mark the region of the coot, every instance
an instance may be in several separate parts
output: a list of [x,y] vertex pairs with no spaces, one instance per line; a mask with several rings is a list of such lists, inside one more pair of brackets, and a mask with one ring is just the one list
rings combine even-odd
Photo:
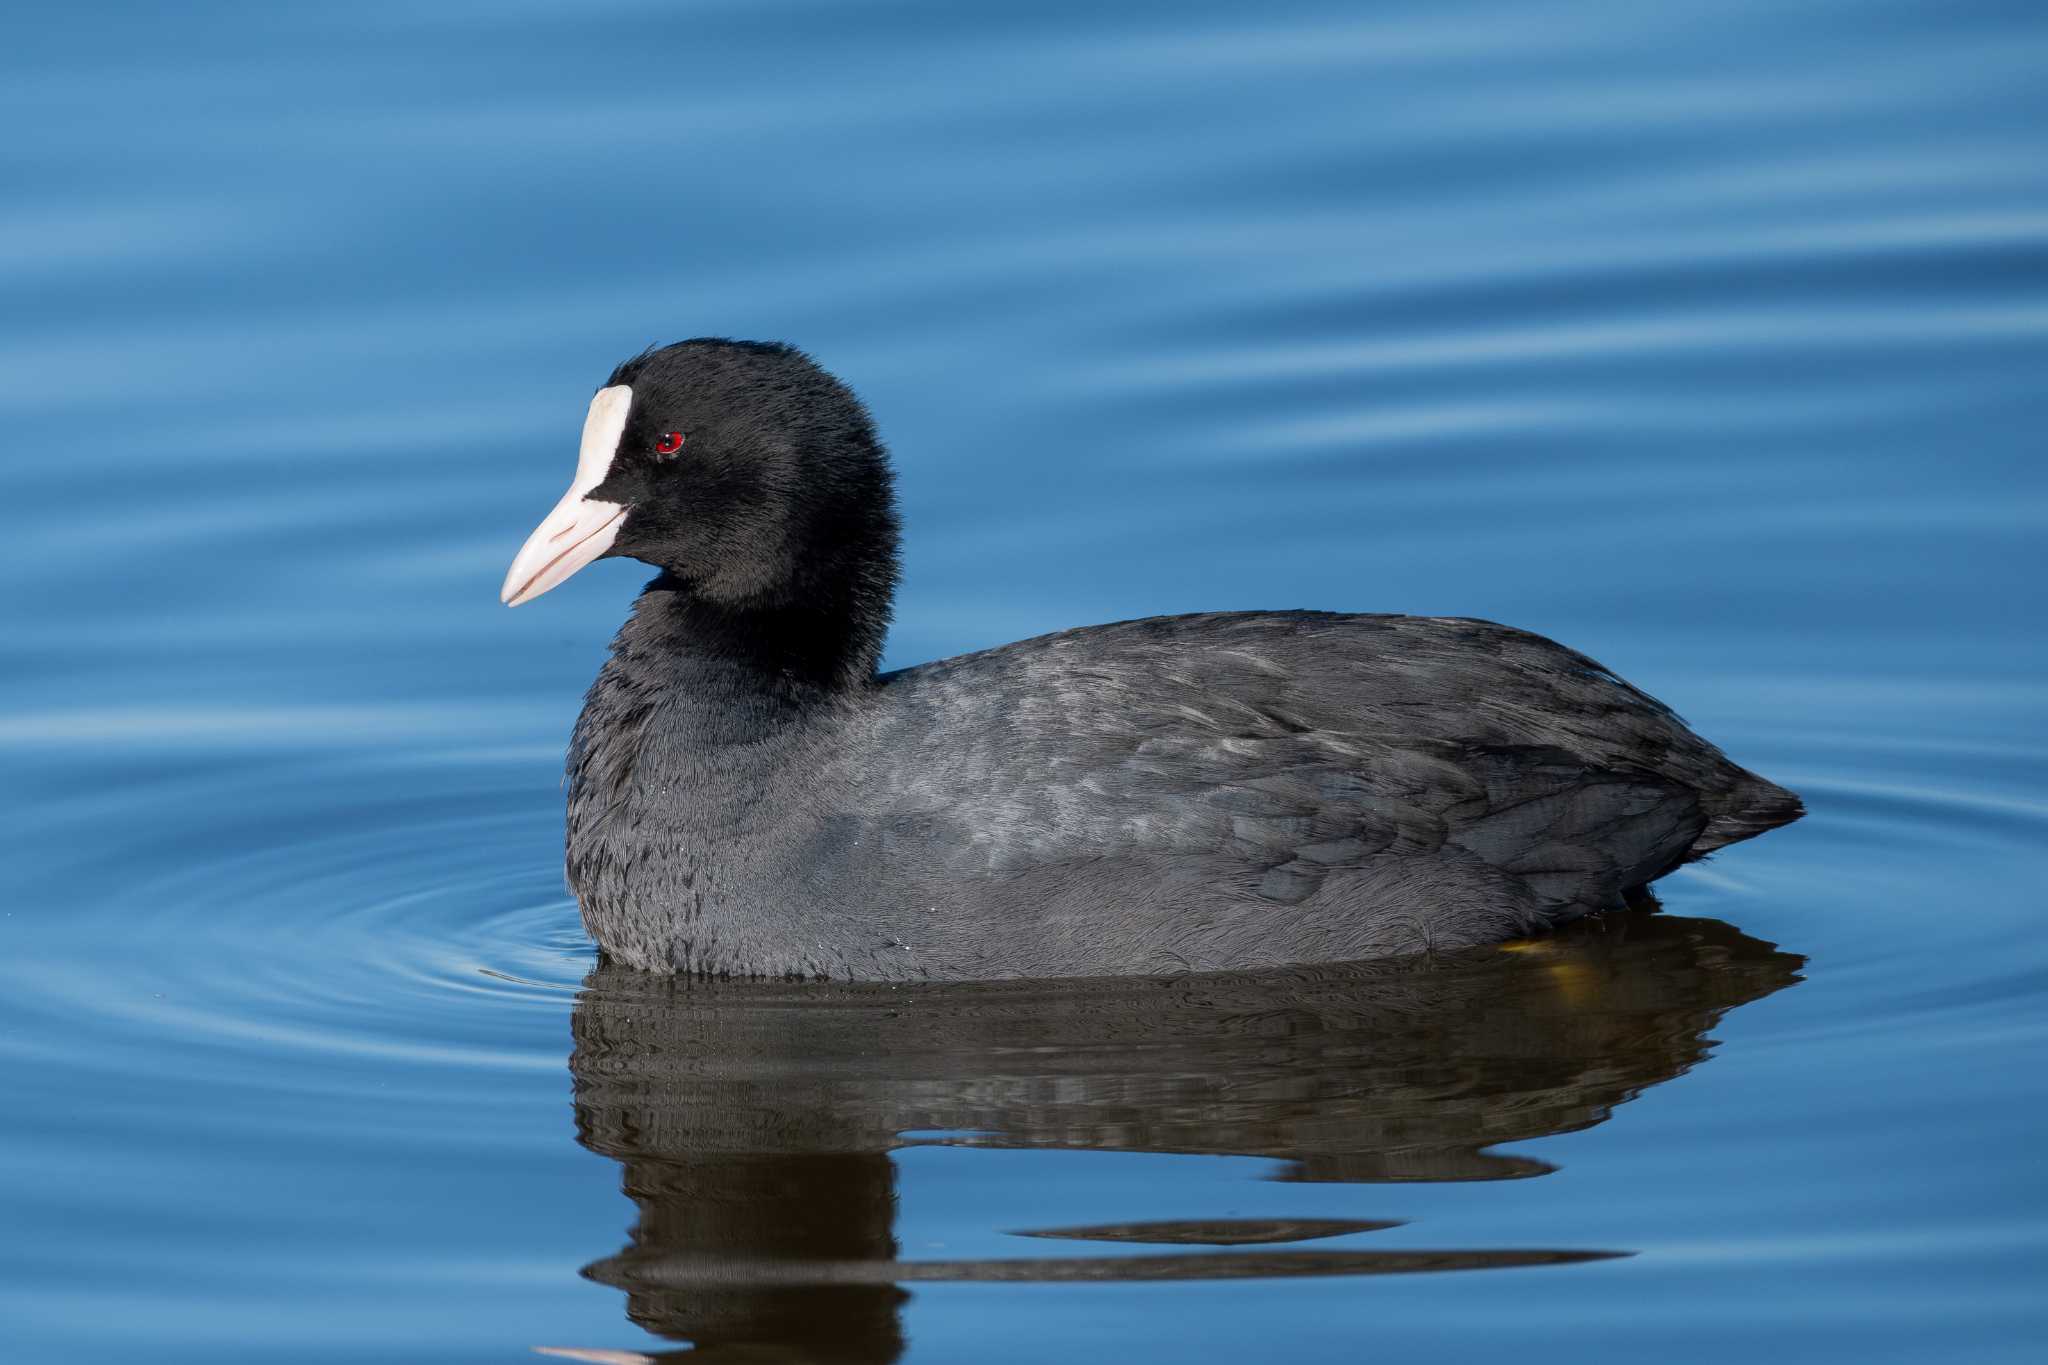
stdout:
[[519,552],[503,587],[507,604],[528,602],[600,556],[632,556],[661,571],[640,595],[584,705],[568,754],[567,875],[591,934],[614,961],[659,972],[902,980],[1167,973],[1360,959],[1496,942],[1625,905],[1674,867],[1799,817],[1798,797],[1734,764],[1658,702],[1584,656],[1539,636],[1481,620],[1294,611],[1206,613],[1079,628],[895,672],[876,671],[897,578],[898,524],[887,457],[862,402],[793,346],[705,337],[646,352],[619,366],[591,401],[571,488]]

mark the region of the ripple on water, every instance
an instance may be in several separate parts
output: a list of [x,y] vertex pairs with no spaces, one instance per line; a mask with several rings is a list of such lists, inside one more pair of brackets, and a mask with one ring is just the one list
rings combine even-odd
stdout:
[[[358,1091],[418,1068],[487,1094],[492,1074],[559,1074],[564,1018],[578,983],[596,958],[561,879],[557,759],[547,748],[498,742],[373,753],[274,751],[263,745],[195,768],[172,760],[152,775],[116,782],[75,766],[60,775],[72,788],[51,798],[64,829],[44,831],[75,850],[18,904],[62,906],[61,921],[16,909],[27,942],[5,968],[15,1008],[51,1026],[10,1038],[35,1063],[99,1074],[266,1082],[297,1093]],[[93,944],[90,953],[34,955],[42,938]]]

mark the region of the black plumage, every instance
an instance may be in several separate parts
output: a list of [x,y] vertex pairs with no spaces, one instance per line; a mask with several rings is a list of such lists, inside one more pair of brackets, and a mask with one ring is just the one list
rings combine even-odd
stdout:
[[[590,931],[611,957],[634,967],[700,973],[894,980],[1179,972],[1365,958],[1498,941],[1613,907],[1684,862],[1798,817],[1797,797],[1730,762],[1662,705],[1584,656],[1535,635],[1479,620],[1308,612],[1204,613],[1072,630],[892,673],[875,672],[896,577],[897,527],[887,458],[858,399],[793,348],[703,339],[644,354],[612,374],[632,404],[606,479],[588,494],[627,508],[610,550],[658,565],[587,699],[569,755],[568,874]],[[650,453],[668,431],[688,433],[681,459]]]

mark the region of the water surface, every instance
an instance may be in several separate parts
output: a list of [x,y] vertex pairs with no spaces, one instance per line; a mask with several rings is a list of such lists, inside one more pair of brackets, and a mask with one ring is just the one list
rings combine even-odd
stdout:
[[[1923,0],[1348,5],[470,4],[97,6],[19,14],[0,58],[0,404],[9,526],[0,548],[0,809],[10,886],[0,917],[0,1359],[515,1362],[537,1348],[844,1361],[2037,1360],[2048,1335],[2042,897],[2048,386],[2048,14],[2035,5]],[[494,599],[508,557],[566,483],[588,392],[639,347],[706,332],[797,340],[863,392],[898,457],[909,537],[891,667],[1087,622],[1204,608],[1299,607],[1484,615],[1560,637],[1669,701],[1739,760],[1802,792],[1809,819],[1663,882],[1664,914],[1611,920],[1534,950],[1256,977],[904,991],[651,983],[599,968],[561,884],[559,756],[582,692],[643,571],[608,562],[515,614]]]

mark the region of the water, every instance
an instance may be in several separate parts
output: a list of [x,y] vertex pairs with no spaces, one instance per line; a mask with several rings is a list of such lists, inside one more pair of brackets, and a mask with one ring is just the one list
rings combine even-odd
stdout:
[[[2048,12],[1966,0],[1337,5],[408,4],[48,7],[12,18],[0,78],[0,418],[6,428],[0,737],[9,891],[0,911],[0,1359],[516,1362],[536,1347],[846,1361],[2039,1360],[2048,1323],[2042,895],[2048,388]],[[506,560],[566,481],[587,394],[624,354],[702,332],[797,339],[867,396],[900,462],[910,540],[891,666],[1093,621],[1211,607],[1317,607],[1478,614],[1556,635],[1670,701],[1735,756],[1805,795],[1811,818],[1662,884],[1667,914],[1464,961],[1216,981],[907,992],[653,985],[598,971],[559,879],[559,751],[640,568],[608,562],[517,614],[494,600]]]

